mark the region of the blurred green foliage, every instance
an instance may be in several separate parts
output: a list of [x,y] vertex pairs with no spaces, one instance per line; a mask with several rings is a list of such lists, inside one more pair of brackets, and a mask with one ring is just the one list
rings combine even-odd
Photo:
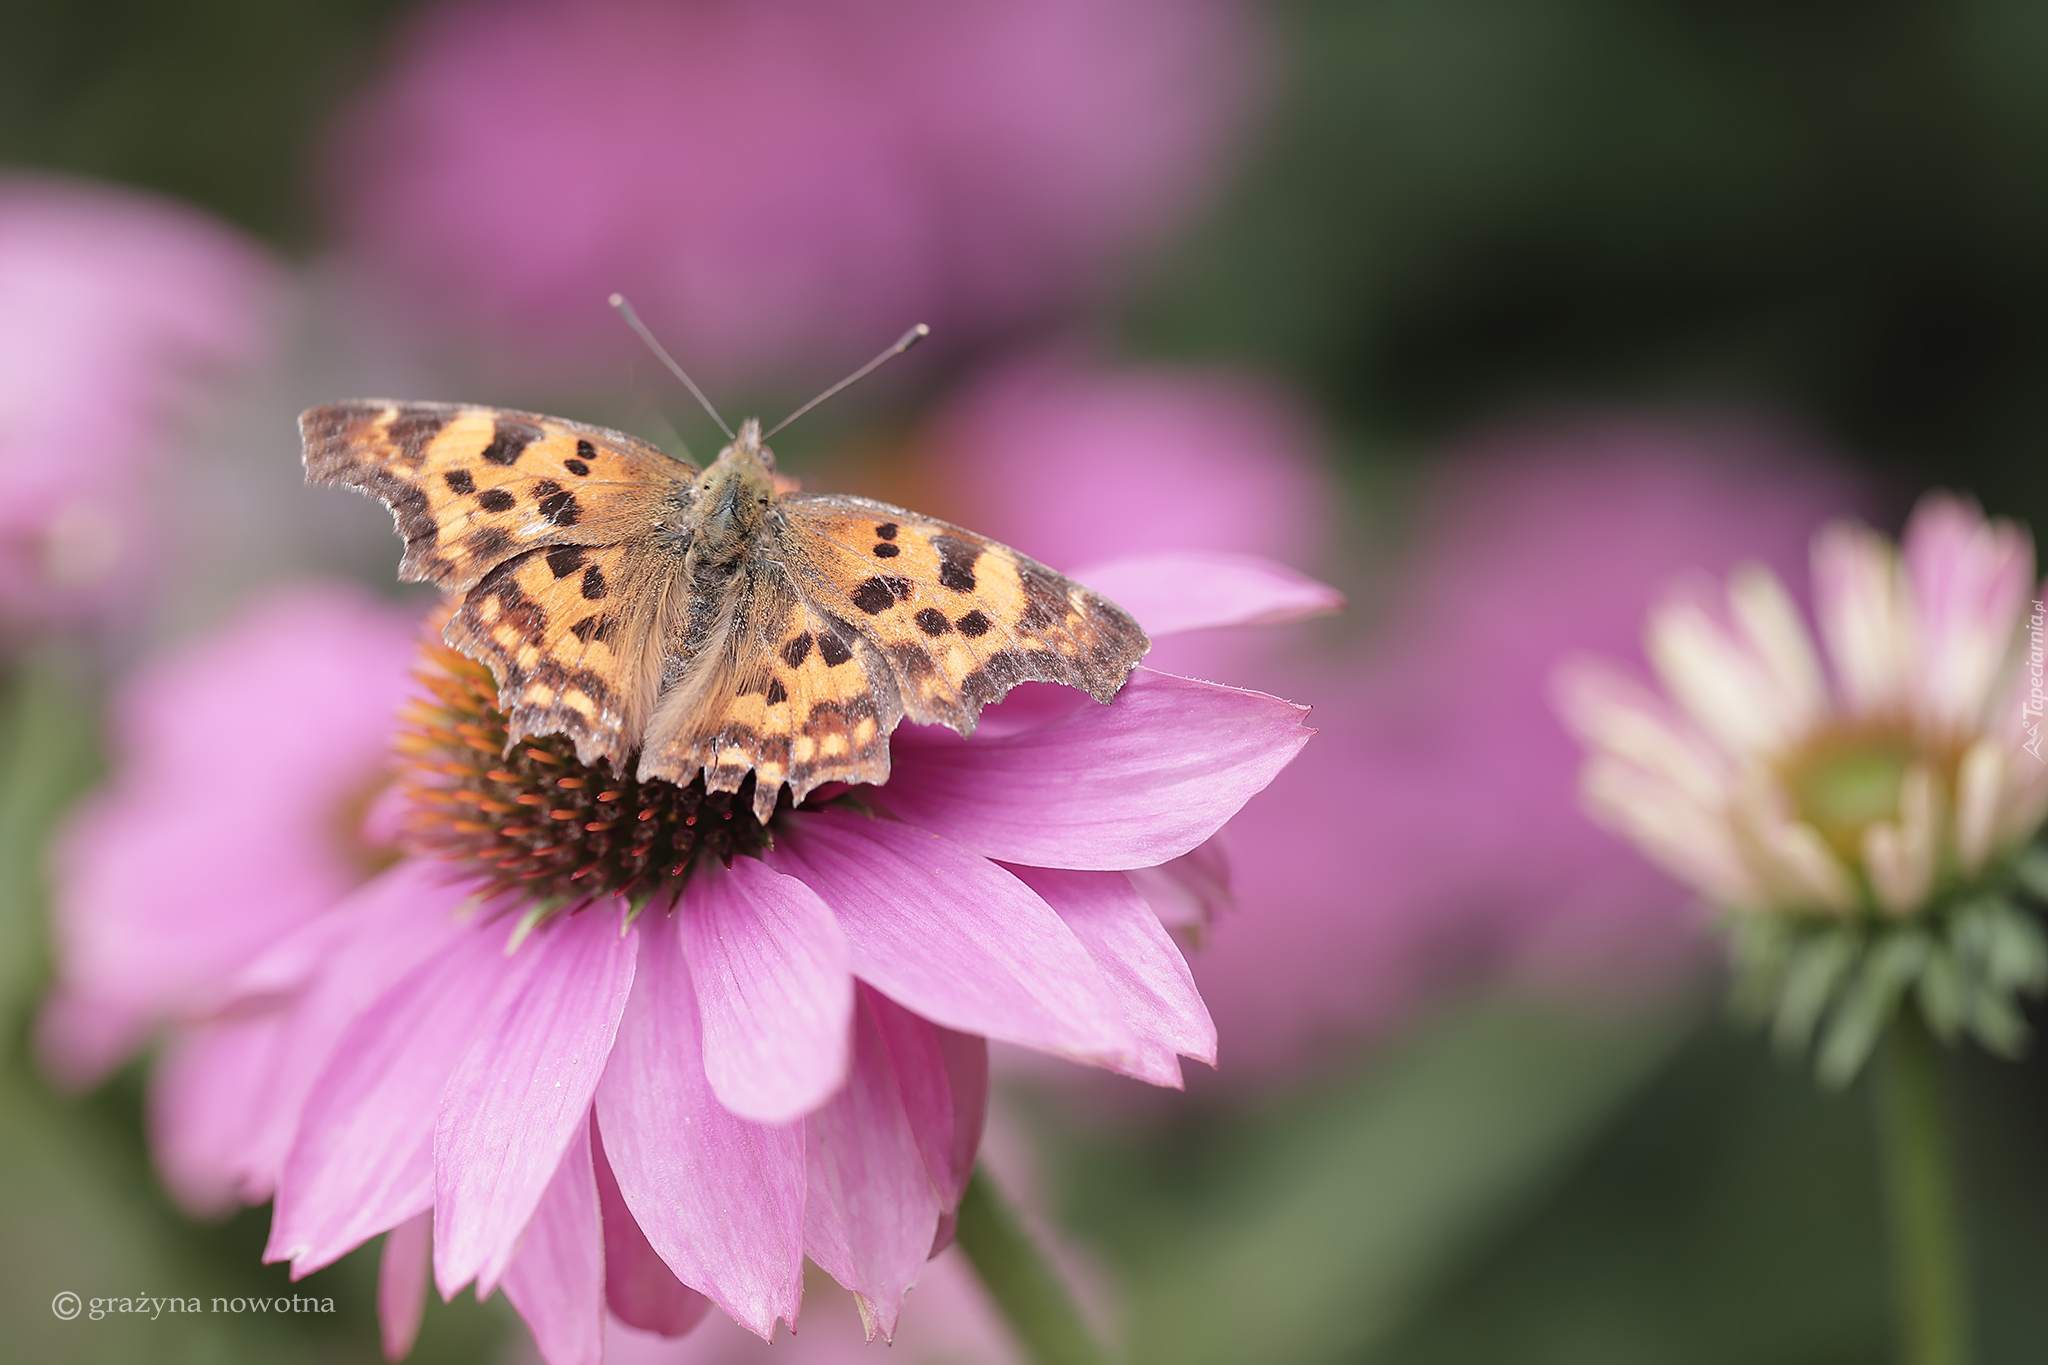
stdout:
[[[1892,1322],[1867,1081],[1844,1093],[1821,1093],[1800,1066],[1771,1066],[1760,1034],[1725,1023],[1716,1011],[1603,1017],[1511,1003],[1482,1003],[1447,1011],[1380,1054],[1256,1113],[1189,1110],[1143,1141],[1094,1135],[1058,1143],[1068,1222],[1107,1254],[1126,1287],[1134,1361],[1283,1360],[1308,1365],[1833,1365],[1889,1359]],[[1949,1062],[1985,1365],[2034,1361],[2048,1335],[2048,1236],[2048,1062],[2006,1063],[1967,1051]]]
[[1293,33],[1281,108],[1248,178],[1162,281],[1134,333],[1144,346],[1263,362],[1303,382],[1347,424],[1417,443],[1530,404],[1618,400],[1765,404],[1790,412],[1916,489],[1934,481],[1976,489],[1994,507],[2048,525],[2048,328],[2048,177],[2048,9],[2030,0],[1733,0],[1292,0],[1278,9]]
[[304,194],[308,154],[324,118],[370,66],[383,33],[404,7],[404,0],[179,0],[7,0],[0,7],[0,161],[122,180],[195,201],[285,245],[305,246],[314,236]]

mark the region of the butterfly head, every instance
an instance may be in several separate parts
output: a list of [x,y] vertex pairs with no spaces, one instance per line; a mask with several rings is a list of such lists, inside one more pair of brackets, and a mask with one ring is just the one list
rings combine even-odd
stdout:
[[743,419],[737,435],[732,442],[721,450],[718,463],[736,463],[751,462],[759,465],[772,476],[775,470],[775,455],[763,442],[760,419],[753,417]]
[[723,568],[729,567],[756,533],[775,495],[773,454],[761,441],[759,419],[749,418],[742,422],[737,437],[697,479],[695,491],[696,523],[692,559]]

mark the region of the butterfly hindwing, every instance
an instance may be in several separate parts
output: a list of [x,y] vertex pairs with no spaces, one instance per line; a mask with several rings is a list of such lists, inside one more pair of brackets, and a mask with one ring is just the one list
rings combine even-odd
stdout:
[[530,550],[500,564],[469,591],[443,632],[449,644],[493,669],[512,739],[557,732],[572,738],[582,763],[593,764],[605,757],[620,765],[638,746],[661,683],[660,630],[655,627],[669,570],[665,557],[643,542],[601,547],[566,545]]
[[785,781],[798,801],[824,781],[883,782],[889,774],[888,737],[902,711],[891,672],[876,648],[849,625],[807,604],[782,562],[763,555],[738,576],[723,606],[723,618],[709,654],[666,694],[649,728],[640,775],[687,783],[702,769],[708,790],[737,791],[748,770],[757,773],[754,801],[758,818],[766,820]]
[[893,672],[904,715],[920,723],[944,723],[963,733],[971,733],[980,710],[1020,682],[1039,681],[1076,686],[1108,702],[1150,645],[1137,621],[1107,600],[1018,552],[959,527],[879,502],[850,496],[794,494],[780,499],[779,543],[800,592],[815,609],[838,615],[874,646]]
[[299,418],[309,480],[354,486],[389,505],[406,546],[399,576],[458,591],[470,588],[500,564],[524,551],[560,544],[605,545],[646,537],[698,471],[631,435],[542,415],[467,405],[366,400],[313,408]]

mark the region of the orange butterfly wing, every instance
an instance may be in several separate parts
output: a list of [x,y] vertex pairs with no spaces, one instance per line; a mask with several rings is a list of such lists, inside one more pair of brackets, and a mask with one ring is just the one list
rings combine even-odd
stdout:
[[559,544],[609,545],[649,536],[670,502],[697,476],[697,469],[628,434],[542,415],[468,405],[367,400],[313,408],[299,417],[308,481],[354,487],[387,503],[406,546],[399,577],[467,590],[499,564],[523,551]]
[[569,735],[586,764],[605,756],[620,764],[637,748],[661,681],[659,612],[676,556],[655,540],[661,525],[683,517],[695,468],[630,435],[541,415],[474,406],[370,400],[311,409],[300,420],[309,480],[352,486],[388,504],[406,545],[399,576],[466,594],[443,634],[450,644],[493,669],[514,739],[551,732]]
[[736,790],[748,769],[759,771],[754,802],[765,819],[784,780],[797,800],[825,781],[882,782],[889,776],[888,737],[903,717],[971,733],[982,708],[1022,681],[1075,685],[1108,702],[1150,645],[1140,626],[1117,606],[1010,548],[952,525],[879,502],[847,496],[793,494],[778,498],[760,554],[734,599],[718,657],[695,688],[665,695],[650,728],[641,774],[689,782],[701,766],[713,790]]

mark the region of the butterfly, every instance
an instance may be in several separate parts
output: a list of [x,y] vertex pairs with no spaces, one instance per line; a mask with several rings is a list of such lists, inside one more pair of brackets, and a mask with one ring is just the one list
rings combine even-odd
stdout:
[[734,793],[754,773],[753,813],[765,823],[786,784],[796,803],[825,782],[882,783],[890,775],[889,738],[901,719],[972,733],[981,709],[1026,680],[1073,685],[1108,703],[1150,645],[1142,628],[1114,603],[1010,548],[946,522],[858,496],[782,491],[758,421],[750,418],[704,470],[628,434],[543,415],[471,405],[365,400],[312,408],[299,418],[309,482],[350,486],[385,502],[405,543],[399,576],[461,594],[443,638],[493,671],[512,742],[549,733],[570,737],[584,765],[607,761],[621,774],[637,753],[637,776]]

